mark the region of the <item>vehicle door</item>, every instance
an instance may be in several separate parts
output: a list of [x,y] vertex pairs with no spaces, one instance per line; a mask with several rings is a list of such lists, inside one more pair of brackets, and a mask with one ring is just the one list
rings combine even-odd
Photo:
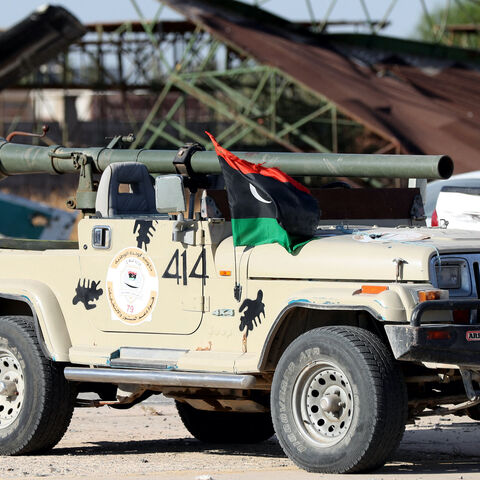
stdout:
[[172,240],[175,220],[169,220],[167,216],[152,216],[139,218],[83,219],[79,226],[80,258],[80,276],[74,301],[83,302],[93,325],[103,332],[122,332],[189,335],[200,326],[204,309],[204,290],[207,279],[205,252],[200,221],[190,221],[190,244]]

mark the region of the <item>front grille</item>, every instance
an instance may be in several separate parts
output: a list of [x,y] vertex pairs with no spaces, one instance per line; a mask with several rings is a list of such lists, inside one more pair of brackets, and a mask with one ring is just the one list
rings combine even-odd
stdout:
[[480,277],[479,262],[474,260],[473,265],[473,270],[474,278],[475,290],[478,298],[480,299]]
[[[449,295],[451,299],[480,299],[480,254],[450,254],[441,256],[439,260],[438,256],[431,258],[430,277],[434,286],[438,288],[436,280],[435,266],[461,263],[466,264],[468,272],[465,272],[465,277],[462,278],[462,289],[449,289]],[[470,324],[478,324],[480,320],[480,310],[474,310],[470,317]]]

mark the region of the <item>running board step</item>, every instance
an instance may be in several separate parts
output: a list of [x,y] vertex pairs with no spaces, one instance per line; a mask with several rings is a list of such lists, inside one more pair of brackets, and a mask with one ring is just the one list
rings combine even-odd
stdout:
[[245,389],[255,388],[257,384],[257,380],[255,376],[251,375],[242,375],[214,373],[199,373],[175,371],[151,371],[126,369],[90,368],[67,367],[64,371],[65,378],[72,381],[123,384],[152,385],[159,386],[201,387],[214,388]]
[[189,351],[182,349],[166,349],[144,348],[123,347],[112,353],[109,366],[116,368],[123,368],[163,370],[170,368],[175,367],[179,359]]

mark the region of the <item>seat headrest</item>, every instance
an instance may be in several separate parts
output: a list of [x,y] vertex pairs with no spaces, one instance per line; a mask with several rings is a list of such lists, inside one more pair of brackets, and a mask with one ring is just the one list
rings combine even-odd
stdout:
[[[96,211],[104,217],[111,217],[117,215],[152,214],[156,214],[155,201],[155,193],[152,177],[149,175],[147,167],[143,164],[134,162],[126,162],[122,163],[114,163],[107,166],[100,179],[96,200]],[[130,193],[119,192],[119,187],[122,183],[130,185]]]

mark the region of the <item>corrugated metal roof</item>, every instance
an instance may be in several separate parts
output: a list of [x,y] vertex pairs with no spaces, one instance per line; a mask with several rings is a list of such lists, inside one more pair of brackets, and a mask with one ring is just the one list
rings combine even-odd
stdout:
[[[162,0],[185,15],[190,20],[201,25],[224,42],[233,44],[262,63],[277,67],[310,89],[327,97],[346,113],[382,136],[400,145],[404,153],[448,154],[454,159],[457,172],[480,169],[480,74],[476,69],[478,64],[456,63],[453,59],[458,49],[434,48],[425,50],[444,54],[445,59],[434,58],[417,60],[411,53],[390,55],[383,52],[381,63],[378,55],[370,55],[373,63],[365,63],[369,46],[361,45],[363,56],[355,53],[355,45],[344,45],[339,38],[311,34],[298,26],[269,15],[257,8],[229,0]],[[463,58],[470,57],[478,62],[478,53],[461,52]]]

